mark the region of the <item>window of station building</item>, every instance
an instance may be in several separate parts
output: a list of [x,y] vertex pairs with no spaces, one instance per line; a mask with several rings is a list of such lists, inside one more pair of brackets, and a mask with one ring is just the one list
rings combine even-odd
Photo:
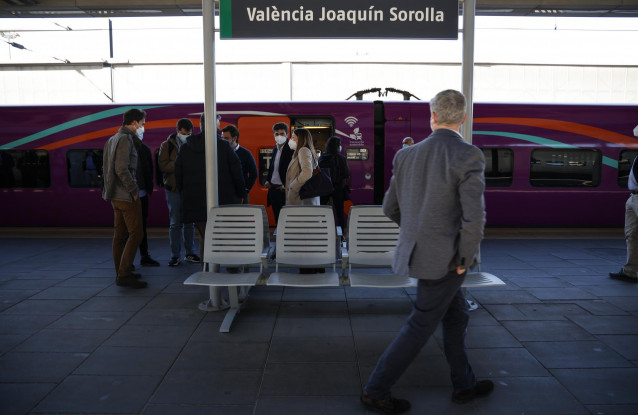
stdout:
[[0,150],[0,188],[46,188],[50,186],[51,180],[49,154],[46,150]]
[[513,179],[513,167],[514,155],[513,150],[506,148],[482,148],[485,158],[485,171],[486,187],[508,187],[512,185]]
[[102,180],[102,163],[103,149],[77,149],[67,151],[66,155],[68,183],[72,187],[78,187],[93,188],[100,187]]
[[602,154],[599,150],[591,149],[537,149],[532,151],[530,163],[530,182],[533,186],[544,187],[597,187],[600,183]]
[[620,152],[618,163],[618,179],[617,177],[618,186],[622,188],[628,188],[628,180],[633,161],[636,156],[638,156],[638,150],[625,150]]

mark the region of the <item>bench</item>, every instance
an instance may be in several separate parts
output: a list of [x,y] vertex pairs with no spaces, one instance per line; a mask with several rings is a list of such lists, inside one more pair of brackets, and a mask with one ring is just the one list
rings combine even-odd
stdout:
[[[195,285],[208,286],[210,291],[210,298],[199,305],[200,309],[210,311],[223,309],[220,292],[221,287],[228,287],[229,295],[229,309],[220,328],[220,332],[228,332],[236,314],[240,311],[239,288],[246,290],[257,284],[259,279],[265,276],[268,265],[266,260],[269,247],[269,231],[267,214],[264,206],[248,205],[226,205],[212,208],[209,214],[206,226],[203,257],[204,269],[191,275],[184,281],[184,285]],[[221,272],[221,266],[232,267],[238,267],[243,271],[244,267],[259,266],[259,272],[249,272],[233,273]]]
[[[337,237],[333,211],[331,206],[284,206],[280,212],[276,233],[275,264],[275,270],[266,281],[268,286],[319,287],[334,287],[340,285],[339,275],[336,271],[337,255],[337,248],[341,245]],[[327,270],[323,273],[305,274],[279,271],[279,266],[301,268],[331,267],[333,271]]]
[[[353,287],[376,287],[381,288],[404,287],[413,287],[417,286],[417,280],[401,275],[394,274],[391,269],[391,265],[399,233],[399,226],[384,215],[381,205],[359,205],[351,207],[349,215],[347,250],[343,255],[342,268],[342,273],[345,277],[346,268],[348,271],[347,284]],[[479,272],[468,272],[462,286],[465,288],[506,286],[504,282],[493,274],[477,271]],[[381,268],[382,273],[373,273],[365,270],[373,268]]]
[[[210,298],[199,305],[201,310],[214,311],[223,309],[220,292],[221,287],[229,287],[229,308],[220,328],[220,332],[229,332],[233,321],[241,307],[239,288],[248,291],[250,287],[257,285],[301,287],[336,287],[340,286],[385,288],[400,287],[415,287],[418,281],[409,277],[393,274],[391,264],[400,228],[383,214],[381,206],[354,206],[350,209],[347,246],[342,248],[341,233],[335,225],[332,206],[285,206],[281,210],[275,236],[275,247],[270,244],[268,223],[265,208],[261,206],[245,205],[227,205],[211,209],[206,228],[204,247],[204,269],[189,276],[183,284],[209,286]],[[505,286],[504,282],[494,275],[480,271],[467,273],[462,287],[467,288]],[[220,266],[245,268],[258,266],[260,270],[252,272],[230,273],[220,271]],[[308,274],[289,269],[318,268],[327,268],[323,273]],[[336,269],[339,259],[341,259],[341,277]],[[269,276],[270,261],[274,263],[275,270]],[[381,272],[371,272],[375,267]]]

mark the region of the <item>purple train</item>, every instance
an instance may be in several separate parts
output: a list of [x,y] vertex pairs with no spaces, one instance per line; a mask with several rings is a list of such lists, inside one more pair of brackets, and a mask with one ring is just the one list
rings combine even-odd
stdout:
[[[631,133],[638,120],[638,108],[634,106],[506,104],[475,104],[473,143],[483,150],[486,158],[486,192],[487,222],[489,226],[622,226],[624,219],[624,203],[627,197],[627,178],[631,162],[638,153],[638,141]],[[194,104],[44,106],[0,107],[0,121],[4,126],[0,142],[0,226],[112,226],[112,208],[101,197],[99,182],[101,152],[106,141],[121,126],[122,114],[129,108],[142,108],[148,113],[144,141],[153,151],[172,133],[179,118],[190,118],[198,129],[202,103]],[[390,181],[392,160],[404,137],[411,136],[419,142],[430,133],[428,104],[421,102],[219,103],[218,110],[222,115],[222,125],[236,124],[241,132],[240,144],[251,151],[258,165],[261,178],[250,193],[251,203],[266,203],[266,189],[263,185],[274,143],[271,126],[281,120],[294,128],[302,126],[311,130],[317,149],[321,150],[330,136],[339,135],[352,173],[351,196],[353,204],[379,204]],[[163,189],[157,187],[151,198],[148,221],[151,226],[168,226],[168,213]]]

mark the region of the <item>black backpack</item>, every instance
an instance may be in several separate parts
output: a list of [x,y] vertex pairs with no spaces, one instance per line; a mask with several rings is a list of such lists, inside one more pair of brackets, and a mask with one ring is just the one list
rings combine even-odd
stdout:
[[[154,154],[155,166],[155,173],[156,185],[161,188],[165,188],[163,181],[163,174],[160,168],[159,161],[159,154],[161,146],[155,150]],[[171,153],[174,147],[174,145],[168,139],[168,148],[169,154]]]

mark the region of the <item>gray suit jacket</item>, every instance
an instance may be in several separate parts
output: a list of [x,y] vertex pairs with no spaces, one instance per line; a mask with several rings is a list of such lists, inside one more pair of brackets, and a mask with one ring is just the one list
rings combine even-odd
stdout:
[[425,140],[413,146],[400,150],[394,158],[392,179],[383,203],[383,212],[401,227],[393,263],[394,273],[420,279],[440,279],[458,266],[469,268],[474,267],[485,223],[485,214],[483,194],[485,185],[484,174],[485,161],[481,150],[463,140],[459,134],[449,129],[438,129]]

